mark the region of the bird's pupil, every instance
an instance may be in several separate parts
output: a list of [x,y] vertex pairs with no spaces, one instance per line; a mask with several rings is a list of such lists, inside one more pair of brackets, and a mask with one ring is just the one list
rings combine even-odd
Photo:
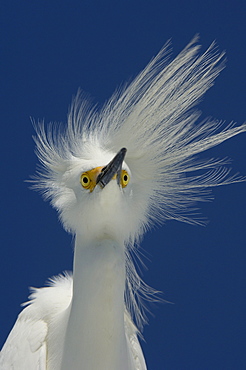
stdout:
[[84,177],[83,181],[86,185],[88,182],[88,178],[86,177]]
[[128,176],[126,175],[124,175],[124,181],[127,182],[128,178]]

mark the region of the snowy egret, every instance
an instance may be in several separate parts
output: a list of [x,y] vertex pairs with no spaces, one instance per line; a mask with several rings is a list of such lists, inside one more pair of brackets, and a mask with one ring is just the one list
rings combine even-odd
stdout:
[[30,370],[34,369],[63,370],[142,370],[147,368],[137,336],[145,320],[142,299],[151,299],[156,293],[143,282],[135,269],[131,257],[141,236],[152,223],[170,219],[194,223],[198,222],[191,211],[195,202],[201,200],[213,186],[241,181],[239,176],[230,176],[222,160],[196,160],[194,156],[246,130],[246,125],[224,127],[219,123],[210,119],[196,124],[199,114],[193,107],[207,90],[224,66],[223,55],[218,53],[213,45],[202,55],[198,54],[199,47],[194,39],[175,59],[167,63],[168,43],[161,51],[134,80],[122,91],[115,93],[99,112],[89,108],[79,93],[74,100],[69,115],[66,129],[51,126],[47,134],[42,124],[36,127],[37,153],[42,167],[34,180],[34,186],[41,191],[57,210],[65,230],[75,235],[75,247],[73,276],[66,274],[52,278],[50,286],[33,290],[28,303],[19,316],[1,352],[0,369]]

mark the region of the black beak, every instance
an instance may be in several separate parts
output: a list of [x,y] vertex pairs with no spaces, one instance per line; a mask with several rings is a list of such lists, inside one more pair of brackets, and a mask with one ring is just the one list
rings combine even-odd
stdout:
[[122,168],[122,164],[124,160],[127,149],[126,148],[122,148],[108,164],[103,168],[101,172],[98,176],[97,179],[96,184],[98,184],[103,188],[110,182],[112,178],[116,175],[118,185],[120,185],[121,173]]

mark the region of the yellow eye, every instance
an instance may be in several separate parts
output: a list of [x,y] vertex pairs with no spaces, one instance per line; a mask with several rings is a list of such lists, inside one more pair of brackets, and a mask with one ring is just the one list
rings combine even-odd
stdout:
[[88,189],[90,188],[90,184],[91,182],[90,178],[87,173],[83,173],[80,178],[80,182],[83,188]]
[[127,171],[126,170],[122,170],[121,177],[121,184],[122,188],[126,187],[128,184],[130,180],[130,177]]

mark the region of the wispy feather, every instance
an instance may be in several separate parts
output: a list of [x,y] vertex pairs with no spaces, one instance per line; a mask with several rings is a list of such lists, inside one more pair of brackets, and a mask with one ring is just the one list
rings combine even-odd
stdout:
[[[134,80],[122,90],[116,91],[100,111],[83,100],[80,93],[74,98],[68,117],[68,126],[64,128],[50,126],[47,135],[42,125],[37,127],[37,152],[43,169],[39,174],[35,186],[41,189],[57,206],[61,185],[60,176],[65,172],[72,162],[84,157],[88,142],[97,144],[106,150],[117,152],[122,146],[127,148],[126,162],[134,174],[134,181],[139,186],[144,180],[144,185],[139,193],[141,197],[139,215],[142,221],[138,223],[141,229],[153,221],[172,219],[194,223],[199,222],[198,218],[194,217],[193,206],[195,202],[200,201],[211,187],[241,181],[243,177],[230,175],[230,170],[223,168],[227,161],[209,159],[200,161],[194,156],[246,130],[246,125],[237,126],[232,123],[226,126],[219,121],[209,119],[198,122],[201,113],[194,107],[213,84],[214,80],[225,66],[224,53],[219,53],[214,42],[202,55],[198,53],[200,48],[195,37],[187,47],[174,59],[170,61],[170,43],[168,42],[160,52]],[[209,171],[201,174],[202,170]],[[135,204],[139,204],[138,198]]]

